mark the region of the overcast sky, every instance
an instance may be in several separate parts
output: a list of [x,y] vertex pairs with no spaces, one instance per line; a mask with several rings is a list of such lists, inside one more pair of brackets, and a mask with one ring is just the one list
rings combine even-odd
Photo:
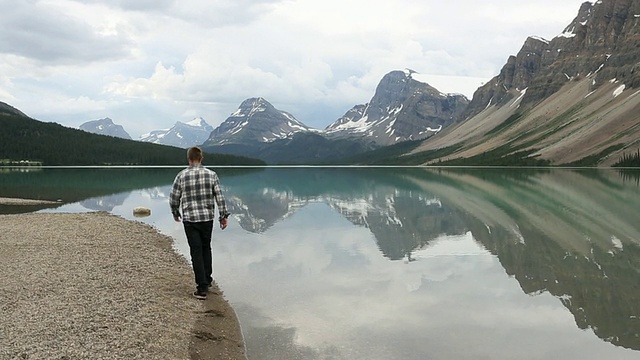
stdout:
[[380,79],[389,71],[410,68],[422,74],[432,86],[446,93],[461,93],[470,98],[477,87],[497,74],[510,55],[516,54],[528,36],[534,35],[549,39],[559,35],[576,16],[582,0],[437,0],[137,0],[0,0],[0,100],[16,107],[36,119],[76,127],[87,121],[107,117],[124,126],[134,139],[149,131],[171,127],[177,121],[188,122],[199,115],[216,128],[247,98],[262,97],[311,127],[324,128],[341,116],[354,105],[369,102]]

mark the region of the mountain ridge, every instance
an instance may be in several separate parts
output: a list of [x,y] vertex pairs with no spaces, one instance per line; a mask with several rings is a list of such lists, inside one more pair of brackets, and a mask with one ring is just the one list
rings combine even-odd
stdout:
[[301,122],[288,112],[277,109],[265,99],[261,97],[245,99],[240,105],[236,111],[231,114],[226,120],[213,130],[209,136],[203,144],[203,146],[218,146],[230,144],[239,144],[246,145],[251,142],[260,143],[268,143],[279,139],[283,139],[299,131],[309,132],[314,130]]
[[468,102],[468,98],[458,94],[445,94],[426,83],[413,79],[413,71],[403,71],[395,70],[385,75],[380,82],[370,103],[355,106],[342,117],[322,130],[312,128],[299,121],[291,114],[277,109],[265,99],[260,97],[247,99],[242,102],[238,109],[213,131],[208,139],[202,146],[210,151],[260,158],[270,163],[321,163],[351,157],[357,154],[403,141],[427,138],[456,122]]
[[[498,164],[507,157],[535,160],[551,165],[612,166],[627,153],[633,153],[640,148],[640,124],[637,113],[640,108],[640,98],[635,90],[640,83],[640,64],[634,60],[640,58],[640,19],[635,14],[640,14],[640,0],[603,0],[595,3],[584,2],[575,18],[560,35],[549,41],[531,37],[527,39],[518,54],[509,58],[499,74],[476,91],[462,121],[446,129],[405,155],[415,156],[419,154],[424,158],[423,164]],[[443,155],[430,158],[429,153],[456,146],[455,150]]]
[[414,71],[408,69],[404,71],[393,71],[385,75],[377,86],[375,93],[369,103],[355,106],[342,117],[324,129],[331,136],[347,137],[352,136],[366,136],[377,145],[389,145],[408,140],[417,140],[429,137],[457,120],[464,108],[468,103],[468,99],[462,95],[454,94],[444,94],[427,83],[419,81],[413,78]]
[[[148,143],[91,133],[78,129],[66,127],[56,123],[40,121],[27,116],[18,111],[0,112],[0,163],[9,165],[24,164],[51,166],[101,166],[124,165],[184,165],[186,162],[184,150],[176,147]],[[264,165],[264,162],[254,159],[216,154],[208,154],[208,164],[231,165]]]
[[[382,77],[370,102],[353,107],[323,130],[312,129],[287,112],[277,109],[262,97],[245,99],[235,111],[215,129],[201,129],[204,140],[174,143],[181,147],[201,145],[209,151],[245,156],[268,158],[270,163],[326,163],[344,158],[361,159],[366,163],[382,163],[462,165],[528,165],[613,166],[628,154],[640,153],[640,122],[637,114],[640,109],[640,99],[636,90],[640,85],[640,6],[640,0],[602,0],[594,3],[586,2],[581,5],[577,15],[559,35],[550,40],[534,36],[528,37],[516,55],[509,56],[498,75],[476,90],[471,100],[461,95],[445,94],[417,79],[417,73],[409,69],[392,71]],[[375,158],[369,151],[412,141],[411,146],[399,146],[388,152],[379,152],[374,154],[394,154],[394,159]],[[171,128],[147,134],[153,142],[167,141]],[[185,123],[177,122],[173,127],[198,127],[196,122]],[[184,133],[173,131],[174,141],[184,141]],[[20,111],[7,105],[6,112]]]
[[79,129],[85,131],[96,134],[112,136],[120,138],[132,140],[131,136],[126,132],[122,125],[115,124],[111,118],[107,117],[102,119],[94,120],[86,122],[80,125]]
[[213,129],[202,117],[197,117],[186,123],[178,121],[169,129],[154,130],[148,133],[141,135],[139,141],[174,146],[185,148],[202,144],[206,140]]

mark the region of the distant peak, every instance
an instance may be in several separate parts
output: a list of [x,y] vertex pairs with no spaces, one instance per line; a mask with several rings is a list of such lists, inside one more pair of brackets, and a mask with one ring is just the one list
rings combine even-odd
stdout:
[[549,40],[543,38],[538,36],[529,36],[526,41],[530,41],[531,40],[541,42],[547,44],[549,43]]
[[257,97],[255,98],[250,98],[243,101],[239,107],[235,112],[231,114],[231,117],[243,117],[247,116],[249,117],[257,113],[276,109],[268,101],[261,97]]
[[387,84],[393,83],[400,84],[404,84],[411,80],[413,72],[410,73],[409,70],[394,70],[384,75],[379,85],[386,83]]
[[241,106],[256,106],[262,104],[268,104],[268,101],[261,97],[252,97],[254,98],[249,98],[245,100],[241,103]]
[[204,125],[202,124],[206,124],[206,121],[201,117],[197,117],[195,118],[189,122],[186,123],[187,125],[194,126],[198,127]]
[[418,73],[418,72],[409,68],[405,68],[404,71],[404,72],[407,76],[408,77],[412,77],[412,74],[417,73]]
[[587,1],[582,4],[576,17],[564,30],[563,32],[556,37],[571,38],[575,37],[578,30],[586,26],[593,14],[593,10],[596,5],[600,5],[603,1],[591,2]]
[[413,73],[413,71],[408,70],[410,69],[406,69],[404,70],[394,70],[385,75],[385,77],[406,77]]

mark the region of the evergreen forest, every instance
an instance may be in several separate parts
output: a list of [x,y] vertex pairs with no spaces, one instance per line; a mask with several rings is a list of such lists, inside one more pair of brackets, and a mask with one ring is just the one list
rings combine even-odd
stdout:
[[[56,123],[46,123],[27,117],[22,114],[0,109],[0,158],[0,165],[14,165],[27,164],[49,166],[102,166],[125,165],[186,165],[186,149],[156,144],[148,143],[89,133],[81,130],[69,128]],[[239,156],[206,153],[204,164],[208,166],[219,165],[264,165],[262,161]]]

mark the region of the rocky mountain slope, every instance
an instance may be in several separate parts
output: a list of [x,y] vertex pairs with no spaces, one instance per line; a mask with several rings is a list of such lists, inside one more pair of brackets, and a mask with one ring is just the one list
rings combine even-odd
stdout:
[[121,125],[115,124],[113,122],[109,117],[101,119],[86,122],[80,125],[79,129],[84,131],[96,134],[112,136],[120,138],[132,140],[131,136],[127,133]]
[[292,115],[287,112],[276,109],[273,105],[263,98],[251,98],[242,102],[237,111],[232,114],[218,127],[213,130],[203,146],[229,145],[231,144],[248,145],[272,142],[279,139],[284,139],[298,132],[308,132],[313,130],[299,121]]
[[253,98],[243,101],[239,108],[214,130],[203,146],[208,151],[260,158],[270,163],[316,163],[345,158],[380,147],[408,140],[415,140],[427,138],[457,121],[469,102],[463,95],[444,94],[427,84],[413,78],[413,71],[391,71],[381,80],[371,101],[363,105],[356,105],[343,116],[323,130],[314,129],[304,124],[288,113],[277,109],[263,98]]
[[321,130],[311,128],[296,119],[293,115],[277,109],[264,98],[251,98],[242,102],[238,109],[211,133],[210,137],[202,146],[205,151],[216,153],[244,156],[261,159],[271,164],[298,164],[322,162],[350,156],[351,154],[364,152],[373,148],[362,142],[339,138],[331,139],[325,136]]
[[206,141],[213,129],[203,118],[199,117],[187,123],[185,123],[178,121],[169,129],[155,130],[141,136],[140,141],[186,148],[199,145]]
[[634,153],[640,148],[640,98],[636,89],[640,84],[640,0],[602,0],[594,3],[586,2],[581,6],[577,16],[562,33],[549,41],[532,37],[527,39],[518,54],[510,57],[498,75],[476,91],[471,102],[462,115],[463,120],[444,130],[410,153],[425,163],[465,159],[466,163],[487,164],[509,158],[529,158],[556,165],[568,164],[591,165],[612,165],[625,154]]
[[429,137],[458,120],[470,101],[462,95],[444,94],[426,83],[421,82],[413,78],[413,70],[393,71],[384,76],[377,87],[374,95],[369,103],[362,105],[357,105],[335,122],[328,126],[325,130],[328,135],[340,137],[363,137],[379,146],[389,145],[408,140],[419,140]]

